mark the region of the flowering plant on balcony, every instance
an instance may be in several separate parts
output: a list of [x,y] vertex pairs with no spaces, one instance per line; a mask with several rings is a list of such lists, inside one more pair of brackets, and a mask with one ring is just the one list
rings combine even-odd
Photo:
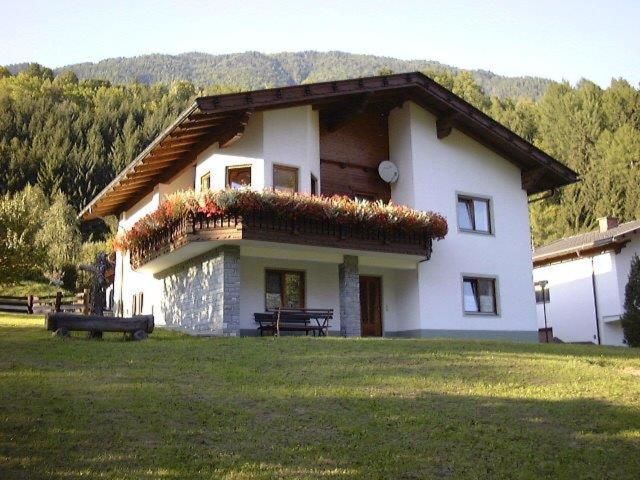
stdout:
[[328,197],[269,190],[257,191],[248,189],[228,190],[196,192],[192,190],[176,192],[166,197],[157,210],[143,217],[126,232],[121,232],[114,241],[115,248],[123,251],[136,248],[156,234],[170,229],[187,217],[204,216],[211,218],[257,215],[266,215],[293,220],[306,219],[385,230],[395,230],[423,235],[427,238],[442,239],[447,233],[448,228],[446,219],[438,213],[418,211],[405,206],[379,201],[354,200],[343,196]]

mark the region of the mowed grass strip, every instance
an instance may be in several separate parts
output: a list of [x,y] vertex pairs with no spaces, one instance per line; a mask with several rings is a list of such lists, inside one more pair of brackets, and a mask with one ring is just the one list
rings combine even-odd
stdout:
[[124,342],[119,335],[107,335],[103,341],[92,341],[78,335],[63,341],[44,331],[42,317],[2,315],[0,319],[0,478],[74,478],[139,479],[388,478],[571,478],[640,479],[640,354],[634,350],[588,346],[515,344],[505,342],[430,340],[361,340],[298,338],[194,338],[157,329],[145,342]]

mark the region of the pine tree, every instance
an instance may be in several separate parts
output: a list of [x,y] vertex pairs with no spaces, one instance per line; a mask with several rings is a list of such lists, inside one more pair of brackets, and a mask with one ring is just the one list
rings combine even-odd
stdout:
[[622,317],[622,325],[626,342],[632,347],[640,347],[640,258],[636,253],[632,259],[628,282],[625,289],[625,301],[624,306],[625,312]]
[[41,225],[35,237],[36,244],[46,253],[43,263],[43,268],[45,275],[56,278],[60,277],[64,268],[74,263],[79,252],[81,242],[77,216],[74,209],[67,201],[66,197],[61,193],[57,193],[53,198],[51,205],[43,216]]

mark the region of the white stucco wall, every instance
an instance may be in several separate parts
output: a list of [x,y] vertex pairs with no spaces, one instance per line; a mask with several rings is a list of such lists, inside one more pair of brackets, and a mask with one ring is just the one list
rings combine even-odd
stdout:
[[231,146],[221,150],[216,143],[199,155],[196,164],[196,189],[200,188],[200,178],[209,171],[211,175],[211,189],[225,189],[225,177],[226,167],[237,165],[252,165],[252,188],[260,189],[273,187],[273,165],[278,164],[299,168],[299,180],[298,191],[310,193],[310,175],[313,174],[320,181],[319,134],[319,124],[318,113],[310,105],[262,112],[252,115],[241,139]]
[[213,144],[197,157],[195,172],[195,189],[200,190],[200,178],[206,173],[211,173],[211,189],[215,190],[226,188],[226,167],[230,166],[245,165],[251,165],[252,188],[262,189],[266,186],[265,181],[265,165],[263,151],[263,113],[256,113],[250,117],[242,137],[234,144],[226,148],[220,149],[217,143]]
[[263,128],[265,171],[265,186],[273,186],[273,164],[290,166],[298,168],[298,192],[310,193],[311,189],[310,177],[312,173],[320,183],[319,119],[318,112],[309,105],[305,106],[274,110],[264,112],[264,123]]
[[[403,108],[392,111],[389,119],[391,160],[399,163],[400,179],[392,191],[392,200],[422,210],[432,210],[443,214],[449,222],[449,233],[443,241],[435,242],[432,258],[419,266],[419,283],[420,327],[429,330],[502,331],[533,332],[537,331],[535,304],[532,283],[532,269],[527,200],[526,192],[521,188],[521,176],[519,168],[455,129],[444,139],[438,139],[436,133],[436,117],[415,104],[406,101]],[[493,276],[497,279],[499,315],[464,315],[462,300],[462,274]],[[459,232],[457,226],[457,192],[491,198],[494,234],[490,235]],[[407,136],[406,124],[410,124],[410,135]]]
[[596,311],[594,304],[592,273],[595,273],[595,281],[600,339],[602,344],[620,346],[625,345],[623,330],[618,318],[624,311],[624,292],[628,277],[631,259],[634,253],[640,253],[640,239],[634,238],[617,255],[613,252],[606,252],[599,255],[539,267],[534,270],[534,281],[547,280],[551,300],[545,305],[537,304],[538,328],[544,328],[544,307],[546,307],[547,325],[553,328],[553,335],[565,342],[597,342]]
[[[143,292],[143,305],[142,314],[154,314],[156,325],[164,325],[164,320],[160,306],[161,302],[162,283],[149,273],[135,271],[131,269],[129,252],[123,255],[116,251],[116,269],[114,281],[114,301],[122,300],[124,316],[132,315],[132,303],[133,295]],[[119,230],[126,230],[130,228],[142,217],[156,210],[164,197],[176,191],[193,188],[195,178],[193,165],[189,165],[167,182],[156,185],[155,189],[122,214],[119,223]]]

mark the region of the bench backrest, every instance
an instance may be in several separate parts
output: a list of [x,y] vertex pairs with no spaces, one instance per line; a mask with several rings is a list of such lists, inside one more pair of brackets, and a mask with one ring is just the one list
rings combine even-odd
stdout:
[[333,319],[333,309],[280,309],[269,312],[261,313],[254,313],[254,321],[272,321],[274,322],[278,320],[278,313],[280,322],[299,323],[306,322],[312,319]]

